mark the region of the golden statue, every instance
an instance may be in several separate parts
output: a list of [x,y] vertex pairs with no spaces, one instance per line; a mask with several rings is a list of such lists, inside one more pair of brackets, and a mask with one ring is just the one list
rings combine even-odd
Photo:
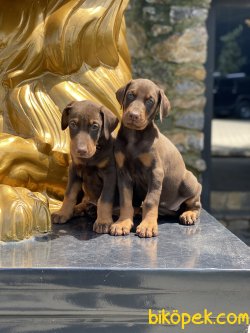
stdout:
[[130,60],[125,37],[125,23],[123,14],[129,0],[44,0],[38,1],[0,0],[0,20],[1,24],[0,47],[0,100],[0,184],[0,240],[18,240],[29,237],[36,231],[45,232],[50,230],[50,211],[57,209],[63,196],[67,178],[67,169],[69,161],[69,133],[61,130],[61,112],[70,101],[89,99],[105,105],[119,117],[120,108],[115,97],[115,91],[131,79]]

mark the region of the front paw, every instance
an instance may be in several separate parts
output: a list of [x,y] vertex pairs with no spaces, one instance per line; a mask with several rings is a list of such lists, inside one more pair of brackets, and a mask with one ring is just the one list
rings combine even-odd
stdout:
[[199,216],[199,213],[196,211],[186,211],[182,213],[179,218],[181,224],[187,225],[191,225],[195,224],[195,223],[197,220]]
[[110,229],[110,234],[114,236],[128,235],[129,234],[131,229],[133,225],[133,221],[130,219],[126,219],[124,220],[118,220],[117,222],[113,223]]
[[64,212],[60,210],[59,211],[52,213],[51,218],[52,223],[57,224],[63,224],[67,222],[71,217],[71,215]]
[[113,223],[113,222],[112,218],[102,219],[98,219],[98,217],[93,226],[93,231],[100,234],[104,234],[109,233],[110,229],[110,227]]
[[136,230],[136,233],[139,237],[144,238],[149,238],[154,237],[158,235],[158,226],[157,221],[155,222],[150,222],[146,220],[143,220],[138,226]]

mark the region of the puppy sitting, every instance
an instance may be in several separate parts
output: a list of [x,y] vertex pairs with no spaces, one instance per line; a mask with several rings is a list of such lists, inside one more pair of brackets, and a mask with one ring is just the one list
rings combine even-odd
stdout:
[[64,223],[70,219],[73,215],[79,192],[83,189],[84,195],[83,201],[77,209],[79,214],[79,208],[83,211],[91,203],[97,205],[97,219],[94,224],[93,230],[99,233],[108,233],[110,226],[113,222],[112,217],[112,211],[114,195],[116,183],[116,174],[115,163],[113,155],[113,140],[111,133],[116,127],[118,123],[118,119],[114,116],[112,112],[105,107],[90,101],[82,101],[78,102],[72,102],[63,110],[61,122],[61,126],[64,131],[69,126],[71,142],[70,147],[72,162],[69,167],[69,176],[66,191],[61,209],[57,212],[52,214],[52,223]]
[[116,97],[123,109],[122,124],[117,136],[115,144],[115,156],[118,172],[118,182],[120,201],[120,219],[111,226],[111,235],[125,235],[129,233],[133,225],[133,208],[132,199],[136,197],[140,205],[143,201],[142,212],[142,221],[135,231],[139,237],[149,237],[156,236],[158,232],[158,227],[157,223],[158,213],[164,215],[179,215],[181,224],[193,224],[199,216],[201,207],[200,200],[201,186],[191,172],[187,170],[181,155],[174,145],[163,135],[162,135],[153,121],[159,109],[160,118],[167,116],[170,108],[170,103],[162,90],[150,80],[138,79],[130,82],[116,92]]

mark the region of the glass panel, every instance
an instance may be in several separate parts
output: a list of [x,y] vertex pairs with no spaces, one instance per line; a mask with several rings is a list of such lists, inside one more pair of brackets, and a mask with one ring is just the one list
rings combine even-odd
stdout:
[[211,205],[212,213],[244,241],[250,245],[250,165],[250,1],[214,0],[216,22],[214,88],[213,86],[214,102],[212,129],[212,162]]
[[216,6],[216,28],[215,51],[214,94],[214,116],[217,118],[225,117],[243,119],[250,119],[250,32],[250,6],[237,5],[236,0],[234,4],[221,4]]

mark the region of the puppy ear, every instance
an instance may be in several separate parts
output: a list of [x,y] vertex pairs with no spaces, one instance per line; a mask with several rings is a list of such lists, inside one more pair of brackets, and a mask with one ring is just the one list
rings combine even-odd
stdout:
[[130,80],[127,84],[116,91],[116,97],[118,101],[121,106],[122,107],[123,107],[124,101],[126,94],[127,91],[133,80]]
[[160,120],[162,123],[162,118],[167,117],[170,111],[171,105],[170,107],[170,103],[163,90],[161,88],[159,91],[159,103],[158,101],[159,109]]
[[65,108],[62,113],[61,122],[61,126],[62,130],[65,130],[68,126],[68,119],[69,113],[72,107],[74,102],[73,101],[69,103]]
[[115,129],[117,126],[119,122],[118,118],[107,108],[105,106],[101,106],[100,111],[101,114],[103,119],[103,127],[104,135],[107,141],[109,139],[110,135]]

